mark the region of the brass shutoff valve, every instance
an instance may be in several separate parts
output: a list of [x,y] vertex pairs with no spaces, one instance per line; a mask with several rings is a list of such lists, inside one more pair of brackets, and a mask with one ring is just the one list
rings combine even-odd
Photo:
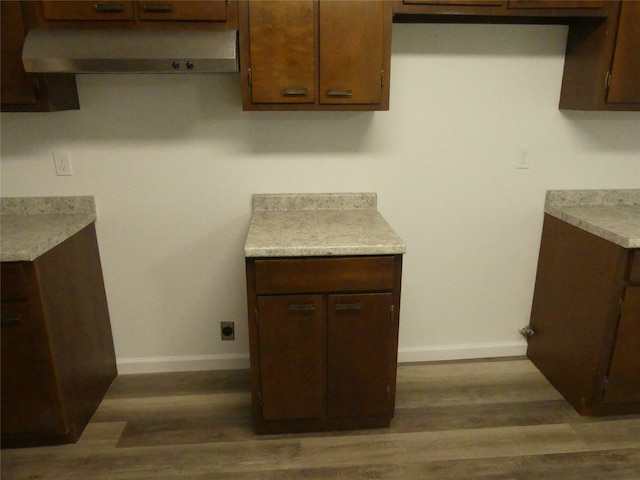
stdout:
[[520,333],[527,339],[533,336],[534,336],[535,332],[531,326],[529,325],[520,329]]

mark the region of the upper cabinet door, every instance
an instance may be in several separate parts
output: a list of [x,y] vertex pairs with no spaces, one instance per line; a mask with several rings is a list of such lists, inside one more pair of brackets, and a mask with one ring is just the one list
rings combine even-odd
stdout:
[[32,76],[24,71],[21,55],[22,47],[26,33],[22,11],[21,2],[13,1],[0,1],[2,23],[0,31],[1,35],[1,101],[3,105],[14,104],[33,104],[37,103],[36,92]]
[[248,110],[388,110],[392,15],[392,2],[387,0],[300,0],[282,1],[253,0],[241,3],[239,12],[243,109]]
[[501,5],[505,2],[501,0],[403,0],[405,1],[402,3],[409,4],[436,5],[445,5],[452,6],[450,5],[471,6],[497,6]]
[[385,2],[377,0],[353,1],[320,1],[319,23],[320,67],[320,104],[381,104],[383,97],[383,90],[389,74],[385,59]]
[[44,16],[46,20],[86,20],[97,21],[134,20],[134,10],[132,1],[106,0],[96,2],[79,0],[74,1],[60,0],[43,0],[42,4]]
[[571,9],[594,8],[602,8],[605,4],[605,0],[509,0],[508,4],[509,8],[529,8],[536,9],[540,8],[545,9]]
[[315,103],[315,91],[315,6],[313,0],[275,1],[258,0],[249,2],[249,17],[248,21],[249,33],[251,101],[257,103],[289,104],[294,103]]
[[607,98],[607,103],[621,103],[640,104],[640,1],[624,1],[622,4],[614,55],[611,71],[609,88]]

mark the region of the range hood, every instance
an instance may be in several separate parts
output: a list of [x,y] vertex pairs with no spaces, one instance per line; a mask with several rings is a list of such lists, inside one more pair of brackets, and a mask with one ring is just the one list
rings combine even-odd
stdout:
[[65,73],[209,73],[238,72],[237,35],[236,30],[200,31],[141,30],[109,30],[33,29],[28,32],[23,48],[22,59],[26,72]]

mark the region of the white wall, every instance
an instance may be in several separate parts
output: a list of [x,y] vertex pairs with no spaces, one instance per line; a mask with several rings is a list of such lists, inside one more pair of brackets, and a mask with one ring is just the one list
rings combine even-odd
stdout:
[[[563,62],[566,26],[394,25],[390,111],[373,113],[313,112],[242,112],[238,75],[198,76],[105,75],[77,76],[82,110],[49,114],[2,114],[2,196],[95,195],[98,212],[97,230],[120,372],[232,367],[248,365],[243,246],[250,216],[251,195],[256,192],[377,192],[380,211],[406,242],[401,315],[400,360],[407,361],[521,354],[526,350],[517,330],[528,323],[546,190],[580,188],[640,188],[640,115],[635,112],[562,112],[557,109]],[[52,160],[53,150],[69,150],[75,172],[72,177],[56,177]],[[530,170],[515,170],[517,147],[528,146],[533,154]],[[236,321],[236,342],[219,341],[219,321]]]

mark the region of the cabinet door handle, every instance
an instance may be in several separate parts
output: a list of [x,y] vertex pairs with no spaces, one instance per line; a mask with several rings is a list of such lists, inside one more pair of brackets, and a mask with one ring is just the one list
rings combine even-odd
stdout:
[[351,303],[349,304],[336,304],[335,307],[336,310],[345,311],[358,311],[362,309],[362,304],[360,303]]
[[94,6],[94,11],[102,13],[119,13],[124,12],[125,8],[124,4],[100,3],[96,3]]
[[326,91],[326,95],[329,97],[338,98],[348,98],[352,97],[352,90],[348,89],[349,90],[338,90],[330,89]]
[[20,322],[21,318],[21,315],[11,315],[7,316],[2,316],[0,322],[2,326],[14,325]]
[[168,13],[172,12],[172,5],[169,3],[144,3],[142,7],[145,12],[160,13]]
[[290,312],[291,311],[303,312],[308,311],[315,311],[315,305],[311,304],[290,304],[288,308]]
[[308,88],[286,88],[281,91],[282,95],[286,97],[297,96],[307,96],[308,92]]

